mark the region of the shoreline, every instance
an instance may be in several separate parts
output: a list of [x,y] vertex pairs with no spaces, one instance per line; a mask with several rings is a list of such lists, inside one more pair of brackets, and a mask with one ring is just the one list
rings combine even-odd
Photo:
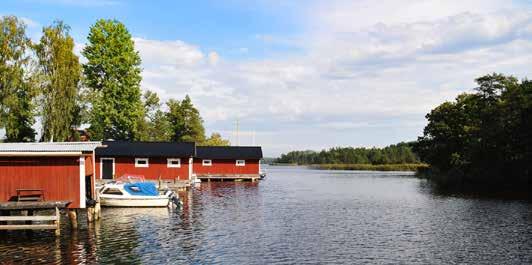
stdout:
[[422,170],[428,168],[428,165],[420,163],[421,164],[381,164],[377,165],[371,164],[321,164],[305,165],[312,169],[323,170],[351,170],[380,171],[410,171],[417,172],[421,169]]

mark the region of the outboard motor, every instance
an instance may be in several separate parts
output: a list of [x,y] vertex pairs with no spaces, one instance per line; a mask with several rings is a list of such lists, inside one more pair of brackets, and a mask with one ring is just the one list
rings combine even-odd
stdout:
[[176,195],[173,191],[169,190],[164,194],[169,197],[169,202],[170,200],[169,207],[173,204],[176,208],[181,208],[182,204],[181,200],[179,199],[178,195]]

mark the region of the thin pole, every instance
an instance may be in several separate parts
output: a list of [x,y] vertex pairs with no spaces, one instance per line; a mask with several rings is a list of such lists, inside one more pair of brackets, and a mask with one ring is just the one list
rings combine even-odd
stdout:
[[236,124],[236,146],[239,146],[239,120],[237,117]]
[[255,135],[255,131],[253,131],[252,134],[252,145],[255,146],[256,145],[256,141],[254,140],[256,140]]

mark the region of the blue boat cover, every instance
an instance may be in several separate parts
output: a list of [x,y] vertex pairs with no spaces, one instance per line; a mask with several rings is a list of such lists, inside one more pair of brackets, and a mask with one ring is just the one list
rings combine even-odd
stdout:
[[154,183],[150,182],[139,182],[135,183],[129,183],[124,185],[124,189],[130,194],[132,195],[149,196],[155,196],[159,195],[159,193]]

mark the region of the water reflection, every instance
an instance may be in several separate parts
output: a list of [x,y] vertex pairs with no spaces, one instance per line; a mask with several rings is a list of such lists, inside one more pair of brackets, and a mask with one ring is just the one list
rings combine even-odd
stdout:
[[210,264],[324,264],[328,263],[426,264],[472,263],[479,264],[521,264],[530,262],[532,255],[532,208],[530,202],[453,196],[436,193],[423,181],[403,173],[352,172],[346,171],[309,171],[304,168],[270,168],[268,179],[259,183],[244,182],[240,183],[222,182],[203,183],[192,191],[181,193],[184,203],[182,210],[174,211],[165,208],[153,209],[104,209],[102,221],[92,224],[80,222],[80,231],[71,231],[67,223],[62,228],[61,237],[57,238],[51,232],[10,232],[6,235],[0,235],[0,264],[41,263],[47,264],[81,263]]

